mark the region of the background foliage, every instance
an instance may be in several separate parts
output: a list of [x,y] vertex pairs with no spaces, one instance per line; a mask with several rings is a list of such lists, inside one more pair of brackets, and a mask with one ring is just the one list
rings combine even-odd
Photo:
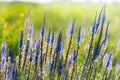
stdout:
[[[58,32],[61,28],[63,32],[66,32],[66,29],[72,21],[74,17],[76,18],[76,22],[75,26],[77,32],[80,26],[84,26],[86,27],[86,33],[88,35],[87,39],[89,39],[91,34],[89,33],[91,32],[87,32],[91,30],[91,25],[94,17],[97,12],[98,14],[103,4],[92,4],[84,3],[86,4],[80,3],[56,3],[42,4],[24,3],[13,2],[11,3],[0,3],[1,7],[0,5],[0,44],[1,44],[3,40],[3,36],[6,36],[7,44],[8,47],[12,47],[15,55],[17,54],[18,44],[20,32],[23,28],[24,30],[24,22],[28,12],[28,10],[32,4],[32,7],[30,13],[31,22],[33,22],[35,28],[34,29],[34,34],[37,34],[40,30],[42,24],[43,16],[44,18],[44,13],[47,12],[47,31],[49,27],[50,28],[57,32]],[[106,13],[107,17],[107,21],[110,20],[109,35],[109,45],[112,46],[117,47],[117,42],[120,37],[120,32],[119,34],[120,28],[119,29],[120,13],[120,5],[116,3],[108,5],[107,6]],[[119,56],[119,51],[114,51],[114,57],[115,57],[113,61],[115,61],[119,58],[116,57]],[[74,37],[76,37],[77,36],[75,31]],[[65,37],[67,35],[64,33],[63,37]]]

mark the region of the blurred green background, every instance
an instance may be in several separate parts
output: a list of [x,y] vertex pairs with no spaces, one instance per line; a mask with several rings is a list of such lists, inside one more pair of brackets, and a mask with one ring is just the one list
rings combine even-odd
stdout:
[[[85,26],[86,28],[86,33],[89,34],[89,38],[90,38],[90,34],[91,26],[93,20],[96,13],[100,14],[99,13],[101,9],[104,4],[99,4],[79,3],[66,3],[68,2],[62,3],[55,3],[39,4],[31,3],[13,2],[9,3],[5,2],[1,2],[0,5],[0,44],[2,43],[4,35],[5,37],[6,35],[7,42],[7,46],[13,48],[14,54],[17,54],[18,43],[19,41],[20,31],[25,29],[24,24],[27,13],[31,5],[32,5],[32,7],[30,13],[30,20],[34,25],[34,35],[38,33],[40,30],[42,24],[43,16],[44,18],[44,13],[47,12],[47,21],[46,26],[47,24],[47,31],[48,29],[49,28],[55,30],[55,32],[57,32],[61,29],[65,38],[66,32],[66,28],[70,25],[73,20],[73,18],[76,18],[76,29],[74,37],[78,36],[76,35],[79,27],[81,26]],[[112,46],[117,46],[117,42],[120,37],[120,26],[119,28],[120,22],[120,5],[116,3],[112,4],[108,4],[106,10],[106,18],[107,18],[106,22],[108,22],[108,20],[110,20],[109,35],[109,44]],[[117,55],[118,57],[120,56],[119,52],[115,52],[114,55],[118,60]]]

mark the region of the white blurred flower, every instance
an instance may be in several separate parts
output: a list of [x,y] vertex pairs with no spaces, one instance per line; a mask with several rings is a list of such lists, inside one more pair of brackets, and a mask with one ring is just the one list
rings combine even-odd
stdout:
[[116,73],[120,71],[120,61],[118,61],[116,65]]
[[117,46],[119,50],[120,48],[120,40],[119,38]]

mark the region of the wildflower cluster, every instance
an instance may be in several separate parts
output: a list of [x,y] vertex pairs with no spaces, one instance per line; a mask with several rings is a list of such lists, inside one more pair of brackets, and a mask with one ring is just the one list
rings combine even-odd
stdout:
[[[33,24],[31,24],[29,20],[29,15],[25,21],[25,25],[28,31],[27,35],[27,39],[25,42],[24,37],[24,31],[23,29],[20,33],[20,37],[18,45],[18,55],[15,57],[13,57],[12,49],[7,47],[6,43],[6,39],[5,37],[2,46],[0,58],[0,80],[113,80],[111,74],[113,70],[112,68],[113,56],[113,48],[109,48],[107,45],[108,37],[108,30],[110,21],[109,23],[108,21],[107,27],[104,27],[106,21],[105,10],[105,5],[101,10],[99,14],[97,20],[97,13],[96,15],[92,25],[91,32],[92,33],[88,49],[85,49],[87,53],[86,52],[85,58],[83,62],[81,61],[80,63],[79,58],[80,58],[82,53],[81,50],[81,45],[83,42],[85,35],[85,29],[84,27],[80,27],[78,33],[78,35],[76,39],[76,45],[72,51],[71,47],[73,43],[73,35],[75,31],[75,19],[73,20],[72,25],[68,30],[68,33],[67,31],[69,37],[67,46],[63,45],[63,34],[61,30],[59,32],[57,40],[55,40],[55,32],[49,29],[49,30],[48,34],[46,39],[45,37],[46,33],[46,12],[45,14],[40,32],[36,38],[33,38]],[[118,62],[117,66],[116,75],[117,75],[116,79],[120,80],[120,72],[119,74],[120,66],[120,62]]]

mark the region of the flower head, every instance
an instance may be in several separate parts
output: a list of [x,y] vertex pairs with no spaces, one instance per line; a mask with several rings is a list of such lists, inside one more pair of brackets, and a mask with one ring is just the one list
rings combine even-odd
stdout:
[[104,59],[103,57],[104,68],[108,70],[111,70],[112,66],[112,56],[113,50],[111,50],[109,54],[105,54]]
[[80,40],[80,36],[81,28],[79,28],[79,30],[77,40],[77,44],[79,44]]
[[74,49],[72,52],[71,56],[70,54],[69,63],[69,67],[71,67],[73,65],[77,58],[76,50]]
[[33,24],[30,24],[29,26],[28,35],[28,39],[31,39],[33,34]]
[[12,69],[12,79],[15,80],[20,80],[18,78],[18,74],[16,64],[14,60],[14,65]]
[[95,57],[93,54],[93,60],[97,60],[95,59],[98,58],[101,52],[101,47],[99,48],[98,49],[95,53]]
[[33,58],[32,53],[29,55],[29,61],[31,62]]
[[82,28],[79,28],[79,30],[77,39],[77,43],[78,45],[80,41],[82,41],[85,35],[85,30],[82,26]]
[[108,37],[108,29],[110,21],[109,21],[107,25],[106,32],[105,33],[104,44],[106,44]]
[[60,73],[62,71],[63,67],[63,48],[62,46],[60,57],[59,63],[57,68],[57,72]]
[[53,70],[54,64],[54,58],[52,58],[50,64],[49,63],[50,70]]
[[55,53],[60,53],[62,44],[62,32],[60,30],[58,37],[57,45],[56,46]]
[[73,34],[74,32],[75,23],[75,19],[74,18],[72,25],[73,26],[70,26],[67,30],[67,36],[69,36]]
[[23,31],[21,31],[20,36],[20,41],[19,42],[18,49],[22,49],[21,48],[24,42],[23,38],[24,34],[23,36]]
[[42,28],[40,33],[42,38],[44,37],[46,30],[45,26],[46,24],[46,12],[44,18],[42,25]]
[[95,34],[96,30],[96,19],[97,15],[96,13],[93,24],[92,25],[92,36]]
[[103,10],[102,20],[102,24],[104,24],[106,19],[106,12],[105,14],[106,10],[106,5],[105,3]]
[[103,9],[104,8],[102,8],[99,14],[98,21],[97,19],[96,26],[96,33],[100,25],[101,17]]
[[40,54],[40,50],[38,45],[37,47],[35,59],[35,63],[38,63],[39,56]]
[[6,47],[6,38],[4,38],[4,40],[2,44],[1,56],[4,56],[5,55]]
[[12,58],[11,59],[11,63],[14,63],[14,61],[12,53],[12,49],[10,47],[8,57]]
[[75,20],[74,18],[74,21],[73,21],[70,33],[72,35],[74,32]]
[[30,46],[30,40],[27,40],[27,44],[25,50],[25,54],[27,54]]
[[49,31],[47,39],[47,44],[51,43],[50,42],[50,28]]
[[63,58],[61,58],[59,62],[59,64],[57,68],[57,72],[60,73],[62,71],[63,67]]
[[6,57],[3,56],[1,59],[2,59],[1,62],[1,66],[0,66],[2,70],[4,67],[5,62],[6,64]]

